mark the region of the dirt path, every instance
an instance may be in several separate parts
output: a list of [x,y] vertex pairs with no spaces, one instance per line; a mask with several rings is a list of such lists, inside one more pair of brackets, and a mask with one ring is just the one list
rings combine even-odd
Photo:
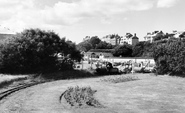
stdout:
[[[15,93],[11,95],[2,101],[0,101],[0,113],[88,113],[147,113],[185,113],[185,79],[179,78],[174,78],[166,76],[159,77],[147,75],[137,74],[140,80],[121,83],[114,84],[110,83],[100,82],[100,78],[93,78],[73,80],[64,80],[47,83],[42,84],[25,89]],[[97,91],[95,97],[107,108],[88,108],[80,109],[66,108],[60,103],[59,98],[62,93],[70,86],[77,86],[75,85],[82,86],[90,86]]]

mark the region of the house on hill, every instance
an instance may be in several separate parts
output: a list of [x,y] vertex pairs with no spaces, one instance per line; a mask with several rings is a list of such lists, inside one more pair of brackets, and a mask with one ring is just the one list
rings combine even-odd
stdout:
[[154,42],[154,38],[166,35],[161,31],[155,31],[151,33],[147,33],[147,34],[144,38],[144,40],[150,42],[150,43]]
[[173,33],[171,33],[172,37],[175,38],[185,38],[185,31],[173,31]]
[[131,33],[126,33],[126,35],[122,37],[121,36],[120,45],[128,44],[132,45],[136,45],[139,41],[139,39],[136,35],[136,32],[133,36]]
[[114,45],[119,45],[121,37],[119,35],[111,34],[113,35],[108,35],[102,38],[101,40],[111,44]]

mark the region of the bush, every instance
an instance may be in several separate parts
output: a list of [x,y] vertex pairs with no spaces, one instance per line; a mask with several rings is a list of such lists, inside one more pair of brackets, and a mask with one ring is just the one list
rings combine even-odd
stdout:
[[65,99],[71,106],[78,107],[90,106],[97,107],[103,107],[94,97],[94,95],[96,91],[97,90],[92,90],[91,87],[83,87],[81,88],[78,86],[74,87],[70,87],[65,91],[63,95]]
[[118,57],[122,56],[123,57],[131,57],[132,55],[132,46],[128,44],[124,44],[126,45],[121,45],[117,46],[113,49],[116,49],[112,52],[114,56]]
[[181,75],[185,74],[185,41],[181,40],[177,40],[175,41],[169,41],[166,43],[159,44],[155,47],[154,52],[154,59],[156,63],[157,74],[164,74],[177,75]]
[[75,51],[77,53],[76,49],[74,48],[74,44],[65,42],[65,39],[61,39],[58,35],[51,31],[45,31],[38,29],[27,29],[29,30],[25,30],[21,33],[16,34],[16,35],[11,38],[8,39],[4,42],[0,44],[0,72],[3,73],[40,73],[51,72],[59,69],[61,66],[60,61],[59,63],[57,54],[61,53],[65,56],[67,56],[67,54],[71,54]]
[[149,42],[142,41],[138,43],[134,46],[133,46],[132,50],[133,48],[132,56],[135,57],[152,57],[154,44]]

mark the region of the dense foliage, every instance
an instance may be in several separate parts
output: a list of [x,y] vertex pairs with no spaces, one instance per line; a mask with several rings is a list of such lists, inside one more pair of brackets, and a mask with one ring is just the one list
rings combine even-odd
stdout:
[[157,44],[157,45],[154,49],[154,55],[153,53],[154,59],[156,63],[157,74],[162,74],[179,75],[184,75],[185,73],[185,41],[183,40],[170,40],[165,43],[161,43]]
[[132,56],[135,57],[152,57],[153,53],[153,47],[156,46],[152,43],[144,41],[142,41],[138,43],[134,46],[133,46],[132,50],[133,50]]
[[115,47],[113,53],[114,56],[118,57],[122,56],[120,57],[131,57],[132,55],[132,46],[128,44],[124,44],[126,45],[120,45]]
[[[65,39],[61,39],[58,35],[51,31],[43,31],[39,29],[27,29],[22,32],[17,34],[11,38],[8,39],[0,44],[0,71],[4,73],[30,73],[45,72],[57,70],[61,67],[58,59],[58,55],[59,53],[63,55],[64,57],[68,55],[72,55],[71,56],[70,58],[75,59],[80,59],[80,53],[76,50],[75,45],[75,44],[71,42],[67,42]],[[77,57],[74,56],[77,55]]]
[[[92,36],[94,37],[90,37],[89,39],[86,39],[77,45],[78,50],[87,52],[88,51],[92,49],[112,49],[114,46],[109,43],[105,42],[106,41],[102,41],[96,36]],[[110,35],[113,36],[115,35]],[[115,36],[117,36],[116,34]]]
[[102,41],[98,44],[97,44],[95,49],[112,49],[113,48],[113,44],[112,46],[111,44],[104,41]]

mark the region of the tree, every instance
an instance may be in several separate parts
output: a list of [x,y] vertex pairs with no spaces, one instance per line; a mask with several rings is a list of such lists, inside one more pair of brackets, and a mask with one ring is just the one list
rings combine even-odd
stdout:
[[146,42],[145,41],[144,46],[143,50],[144,48],[142,57],[152,57],[153,55],[153,47],[155,47],[155,44],[154,43]]
[[97,44],[95,49],[112,49],[113,47],[111,44],[104,41],[102,41],[98,44]]
[[159,44],[154,48],[154,52],[153,56],[156,63],[157,74],[162,74],[179,75],[184,76],[185,72],[185,41],[183,40],[175,40],[173,41],[171,40],[165,43]]
[[90,50],[91,48],[92,50],[92,45],[87,41],[83,41],[85,42],[82,42],[77,45],[77,49],[80,51],[82,51],[86,52]]
[[134,47],[133,45],[133,49],[132,56],[137,57],[141,57],[143,55],[145,46],[145,42],[144,41],[142,42],[137,43]]
[[[38,29],[27,29],[22,32],[17,34],[13,37],[7,40],[5,43],[1,43],[0,58],[0,71],[4,73],[30,73],[47,72],[57,70],[60,68],[60,64],[58,60],[58,56],[56,56],[60,53],[62,53],[66,56],[68,54],[73,53],[74,47],[70,48],[70,44],[65,41],[65,39],[61,39],[58,35],[51,31],[45,31]],[[69,50],[71,51],[69,53],[68,49]]]
[[116,49],[113,51],[113,55],[117,57],[121,56],[124,57],[131,57],[132,55],[132,46],[128,44],[124,44],[126,45],[121,45],[120,47],[120,45],[115,47],[114,49]]
[[78,50],[87,52],[88,51],[91,49],[95,49],[96,47],[101,41],[97,36],[92,36],[94,37],[89,38],[91,39],[85,40],[77,45]]
[[92,46],[92,49],[96,49],[94,48],[102,41],[96,36],[94,36],[90,38],[89,42]]
[[71,41],[67,40],[69,41],[66,41],[67,47],[68,45],[66,53],[66,54],[71,56],[69,57],[73,60],[80,61],[82,59],[82,55],[81,55],[80,51],[77,50],[76,44]]

